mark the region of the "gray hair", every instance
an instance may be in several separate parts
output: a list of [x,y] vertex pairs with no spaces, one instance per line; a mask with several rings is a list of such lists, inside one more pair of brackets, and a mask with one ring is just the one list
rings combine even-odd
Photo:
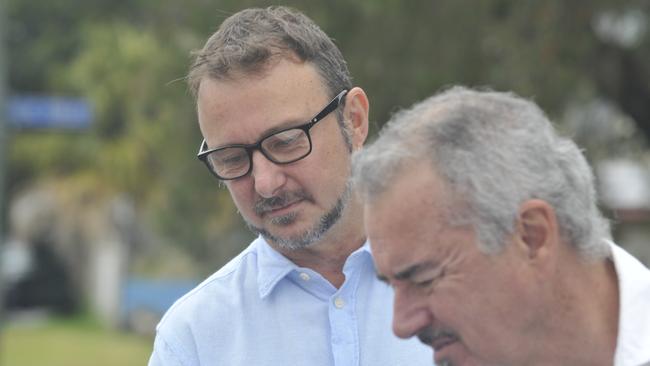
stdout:
[[[229,79],[235,76],[261,74],[275,61],[283,58],[312,63],[322,79],[329,94],[332,98],[344,89],[351,89],[352,83],[347,64],[341,52],[330,38],[307,16],[296,10],[281,6],[273,6],[266,8],[252,8],[243,10],[227,18],[207,41],[203,48],[193,52],[194,59],[187,78],[189,88],[192,95],[196,98],[202,80],[207,77],[217,80]],[[336,113],[339,124],[348,149],[352,151],[351,134],[343,119],[343,107],[346,99],[341,99],[341,106]]]
[[446,182],[452,196],[462,202],[462,214],[476,230],[480,248],[486,253],[497,253],[504,247],[506,236],[514,231],[520,204],[527,200],[537,198],[547,202],[555,209],[561,236],[587,258],[601,258],[609,254],[609,246],[605,240],[611,237],[609,225],[597,208],[593,174],[583,154],[573,141],[558,135],[551,123],[538,106],[511,93],[474,90],[462,87],[453,87],[393,116],[374,143],[354,157],[354,180],[366,200],[372,201],[388,187],[407,162],[422,159],[430,160],[434,169]]

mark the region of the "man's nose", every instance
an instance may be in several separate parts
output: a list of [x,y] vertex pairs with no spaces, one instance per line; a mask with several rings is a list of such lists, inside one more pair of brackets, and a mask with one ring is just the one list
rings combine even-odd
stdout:
[[401,338],[409,338],[416,335],[420,330],[432,324],[433,319],[432,314],[427,306],[425,299],[421,296],[408,295],[408,289],[397,287],[395,290],[393,316],[393,331],[395,335]]
[[251,175],[254,181],[255,190],[261,197],[266,198],[272,197],[283,187],[286,182],[286,177],[283,171],[283,167],[271,161],[258,150],[252,152],[252,168]]

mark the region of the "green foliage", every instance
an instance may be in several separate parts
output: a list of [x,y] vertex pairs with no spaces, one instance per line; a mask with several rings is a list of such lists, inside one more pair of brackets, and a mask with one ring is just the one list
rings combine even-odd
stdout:
[[[153,229],[155,238],[184,249],[212,269],[230,257],[249,239],[228,195],[194,158],[201,138],[195,119],[194,106],[184,84],[191,49],[199,48],[225,17],[245,7],[271,5],[271,1],[135,0],[54,1],[8,0],[9,25],[10,87],[15,92],[86,96],[94,104],[96,119],[90,131],[75,134],[15,132],[11,151],[11,191],[43,179],[64,179],[72,190],[103,197],[123,193],[135,201],[143,221]],[[310,15],[339,45],[347,59],[356,83],[364,88],[370,97],[372,129],[376,132],[397,108],[405,107],[451,84],[464,84],[513,91],[536,100],[552,116],[561,117],[570,103],[599,97],[610,99],[643,128],[650,120],[650,63],[650,30],[636,47],[624,48],[603,41],[594,33],[594,21],[604,11],[620,12],[633,7],[649,18],[650,10],[642,0],[629,0],[625,5],[604,0],[593,0],[588,2],[492,0],[478,2],[458,1],[337,0],[312,2],[286,1]],[[635,70],[636,81],[625,70]]]

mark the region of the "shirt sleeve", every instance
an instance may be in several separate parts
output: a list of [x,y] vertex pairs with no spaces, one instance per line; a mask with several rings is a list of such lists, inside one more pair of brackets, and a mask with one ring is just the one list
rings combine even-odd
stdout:
[[157,334],[154,342],[153,351],[149,360],[148,366],[189,366],[190,364],[183,361],[174,351],[170,346],[163,338],[160,334]]

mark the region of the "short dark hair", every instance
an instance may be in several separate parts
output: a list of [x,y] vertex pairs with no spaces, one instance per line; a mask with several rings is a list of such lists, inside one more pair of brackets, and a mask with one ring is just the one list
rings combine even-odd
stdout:
[[196,98],[201,81],[206,77],[217,79],[225,79],[237,74],[253,74],[263,72],[274,58],[296,58],[301,61],[313,63],[328,89],[332,97],[342,90],[351,88],[351,79],[347,65],[340,51],[329,37],[307,16],[296,10],[285,7],[274,7],[245,9],[227,18],[208,40],[202,49],[193,52],[194,58],[188,77],[190,92]]

